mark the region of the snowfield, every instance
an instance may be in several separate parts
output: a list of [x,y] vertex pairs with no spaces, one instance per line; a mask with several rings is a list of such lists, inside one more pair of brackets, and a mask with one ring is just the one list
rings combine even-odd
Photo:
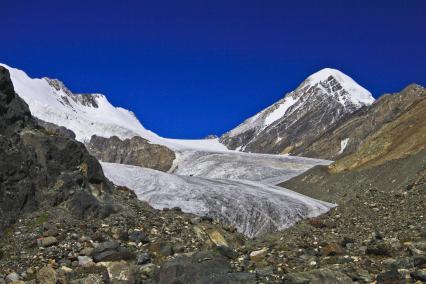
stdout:
[[227,148],[216,139],[199,139],[189,140],[164,138],[145,128],[143,126],[133,112],[122,108],[113,106],[103,94],[73,94],[60,80],[45,78],[31,78],[24,72],[18,69],[0,63],[0,65],[8,69],[16,92],[29,106],[32,115],[39,119],[65,127],[73,131],[76,135],[76,139],[82,142],[89,141],[92,135],[97,135],[103,137],[107,137],[116,136],[123,139],[139,136],[146,139],[152,143],[163,145],[175,150],[194,149],[212,151],[227,151]]
[[176,175],[135,166],[109,163],[101,163],[105,174],[113,183],[133,189],[137,195],[139,199],[147,201],[151,206],[158,209],[180,207],[183,211],[203,216],[207,215],[220,220],[225,223],[234,225],[238,231],[249,237],[253,237],[292,226],[298,221],[304,218],[317,216],[326,212],[335,205],[322,202],[280,187],[249,181],[217,179]]

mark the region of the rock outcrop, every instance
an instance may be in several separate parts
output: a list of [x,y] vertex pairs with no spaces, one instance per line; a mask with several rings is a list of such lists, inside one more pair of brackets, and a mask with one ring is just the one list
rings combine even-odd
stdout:
[[33,119],[26,103],[16,95],[7,69],[0,67],[0,212],[2,217],[0,223],[0,231],[13,222],[23,213],[33,210],[43,203],[54,205],[63,204],[72,212],[83,218],[89,215],[105,215],[112,210],[107,197],[112,185],[103,175],[102,169],[96,159],[87,152],[84,145],[72,139],[51,132],[39,126],[37,121]]
[[119,163],[144,167],[166,172],[172,167],[175,156],[174,152],[168,148],[162,145],[152,144],[147,140],[137,136],[123,140],[115,136],[108,138],[101,137],[94,135],[86,145],[90,153],[98,159],[104,162]]

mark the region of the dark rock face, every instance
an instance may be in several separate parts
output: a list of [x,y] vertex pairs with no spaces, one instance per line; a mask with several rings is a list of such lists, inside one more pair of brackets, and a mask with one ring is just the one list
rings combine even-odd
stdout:
[[106,162],[118,163],[134,165],[164,171],[168,171],[172,166],[175,155],[173,151],[164,146],[154,144],[150,144],[147,140],[136,136],[130,139],[121,140],[121,139],[115,136],[108,138],[101,137],[94,135],[86,145],[90,153],[100,160]]
[[0,66],[0,113],[1,117],[0,124],[0,135],[10,135],[15,134],[16,130],[20,130],[26,126],[32,124],[31,114],[29,110],[28,105],[20,98],[15,95],[14,89],[10,77],[8,70]]
[[[406,113],[412,111],[416,105],[426,100],[426,89],[418,85],[413,84],[408,86],[399,93],[381,96],[373,105],[364,108],[343,120],[317,139],[312,144],[295,148],[292,153],[300,156],[320,158],[332,160],[336,160],[348,155],[355,153],[364,143],[366,138],[378,132],[382,127],[404,115]],[[348,139],[347,144],[342,150],[341,144],[344,139]]]
[[74,213],[83,218],[92,215],[100,216],[108,214],[115,210],[107,200],[111,185],[109,181],[104,177],[101,166],[94,157],[90,156],[84,145],[68,137],[61,136],[59,132],[53,133],[39,126],[37,121],[33,119],[26,103],[15,94],[8,70],[0,66],[0,212],[2,217],[0,221],[0,231],[13,222],[22,213],[33,210],[42,202],[46,202],[54,206],[62,203]]
[[53,135],[56,135],[66,137],[71,139],[75,139],[77,137],[76,136],[74,132],[62,126],[59,126],[55,124],[48,122],[42,120],[34,117],[34,118],[39,126],[45,129]]
[[35,153],[23,145],[17,132],[21,130],[28,125],[32,125],[30,112],[28,107],[24,101],[16,96],[7,70],[0,66],[0,217],[0,232],[8,225],[16,219],[20,212],[33,209],[37,206],[36,197],[36,189],[41,186],[45,185],[45,181],[43,180],[44,172],[38,165]]
[[20,213],[29,210],[33,210],[37,205],[36,196],[38,187],[45,185],[45,181],[43,179],[44,171],[38,167],[35,154],[21,144],[18,137],[10,138],[0,135],[0,216],[0,232],[8,225],[16,219]]

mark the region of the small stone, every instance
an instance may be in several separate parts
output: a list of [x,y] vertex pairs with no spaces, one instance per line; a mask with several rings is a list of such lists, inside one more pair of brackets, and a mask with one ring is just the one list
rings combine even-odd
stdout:
[[39,243],[42,247],[47,247],[58,243],[58,241],[55,237],[51,236],[43,238],[42,238]]
[[173,247],[173,251],[176,253],[183,253],[185,250],[185,246],[183,245],[176,245]]
[[142,265],[144,266],[140,267],[140,273],[147,276],[151,278],[153,277],[156,266],[154,264],[150,263],[151,264]]
[[83,236],[81,237],[80,238],[80,242],[89,242],[90,240],[91,239],[87,236]]
[[90,267],[94,265],[93,259],[91,257],[87,256],[78,256],[78,265],[82,267]]
[[56,283],[57,279],[56,271],[51,267],[49,266],[45,266],[38,271],[37,274],[36,279],[37,277],[37,283],[42,284],[51,284]]
[[415,280],[424,281],[426,281],[426,269],[419,269],[419,270],[412,272],[411,275]]
[[106,262],[102,264],[106,267],[108,273],[109,279],[111,283],[135,283],[136,281],[136,272],[133,266],[125,261],[121,261],[117,262]]
[[138,265],[142,265],[147,263],[151,261],[151,258],[149,253],[145,252],[141,253],[140,253],[137,255],[136,262]]
[[229,246],[227,242],[223,236],[220,232],[216,230],[211,230],[213,231],[208,231],[207,233],[211,241],[217,246]]
[[211,223],[213,222],[213,218],[212,218],[208,216],[202,216],[201,219],[203,221]]
[[232,248],[231,248],[227,246],[218,246],[216,249],[221,255],[226,257],[230,259],[234,259],[238,257],[237,251],[236,253]]
[[255,262],[258,262],[263,260],[267,254],[268,252],[268,248],[264,247],[266,248],[264,248],[260,250],[254,251],[250,253],[250,259]]
[[339,244],[335,243],[331,243],[322,248],[321,252],[323,256],[331,256],[342,255],[346,252],[344,250]]
[[80,255],[89,256],[91,256],[93,253],[94,249],[90,247],[87,247],[85,248],[80,251]]
[[170,256],[174,254],[173,247],[170,245],[167,244],[163,245],[160,249],[160,253],[164,256]]
[[151,251],[152,251],[163,256],[169,256],[174,254],[174,252],[172,246],[166,242],[154,242],[156,243],[151,243],[150,247]]
[[128,239],[131,241],[135,242],[136,244],[141,243],[149,243],[149,239],[144,232],[140,231],[133,231],[133,232],[129,234]]
[[425,266],[426,266],[426,254],[425,256],[421,255],[420,256],[416,256],[413,258],[414,266],[418,267]]
[[345,236],[342,241],[341,244],[342,247],[346,247],[349,245],[347,244],[352,244],[356,241],[354,239],[349,237]]
[[113,250],[109,250],[103,251],[99,253],[93,253],[93,258],[95,262],[115,261],[122,260],[128,260],[134,258],[134,256],[127,248],[121,247],[120,248]]
[[20,279],[20,276],[15,272],[11,272],[13,273],[8,274],[5,279],[6,281],[6,283],[11,283],[17,281],[21,280]]
[[388,246],[385,243],[381,242],[382,243],[374,244],[370,244],[368,247],[367,245],[366,254],[372,255],[385,256],[390,256],[390,250]]
[[73,269],[70,268],[66,266],[61,266],[60,269],[61,270],[65,273],[69,273],[73,272]]
[[71,281],[70,284],[100,284],[105,283],[105,282],[102,277],[102,276],[94,274],[90,274],[85,278],[79,279]]
[[201,218],[199,217],[195,217],[191,219],[190,222],[191,224],[196,225],[200,223],[201,222]]
[[309,271],[305,272],[291,273],[285,275],[283,283],[295,284],[316,283],[337,283],[341,284],[352,283],[354,282],[345,274],[337,271],[333,271],[328,269],[318,269]]

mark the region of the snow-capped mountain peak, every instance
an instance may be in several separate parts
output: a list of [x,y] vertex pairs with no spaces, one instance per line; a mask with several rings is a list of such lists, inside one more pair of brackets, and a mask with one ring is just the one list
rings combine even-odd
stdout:
[[89,140],[92,135],[107,137],[115,135],[124,138],[129,138],[135,136],[141,136],[150,140],[158,138],[157,135],[145,129],[140,123],[133,113],[125,109],[113,106],[103,94],[75,94],[66,87],[64,83],[57,79],[43,78],[32,79],[24,72],[18,69],[2,64],[1,65],[9,70],[11,78],[15,88],[16,93],[27,102],[33,115],[42,120],[66,127],[74,132],[78,140],[83,141]]
[[90,140],[91,136],[94,135],[105,137],[117,136],[122,139],[130,138],[134,136],[139,136],[146,139],[152,143],[164,145],[174,150],[187,149],[209,150],[216,151],[227,151],[226,147],[217,141],[219,139],[201,139],[195,140],[169,139],[161,137],[151,131],[145,129],[133,112],[123,108],[114,106],[110,103],[105,95],[97,93],[83,94],[76,94],[66,87],[64,83],[57,79],[43,78],[31,78],[23,71],[0,63],[0,65],[8,69],[16,92],[29,106],[32,115],[39,119],[65,127],[73,131],[76,135],[76,139],[84,142]]
[[254,152],[275,153],[288,153],[306,141],[310,141],[321,134],[343,117],[354,112],[360,108],[373,103],[374,99],[370,92],[358,84],[351,78],[338,70],[330,68],[325,68],[313,74],[304,80],[295,90],[288,93],[280,100],[247,120],[221,137],[220,141],[232,149]]
[[325,68],[309,76],[302,84],[303,85],[317,86],[323,88],[326,93],[338,92],[341,97],[349,99],[353,104],[359,106],[372,104],[375,100],[370,92],[361,86],[350,77],[345,74],[337,69],[329,68]]

